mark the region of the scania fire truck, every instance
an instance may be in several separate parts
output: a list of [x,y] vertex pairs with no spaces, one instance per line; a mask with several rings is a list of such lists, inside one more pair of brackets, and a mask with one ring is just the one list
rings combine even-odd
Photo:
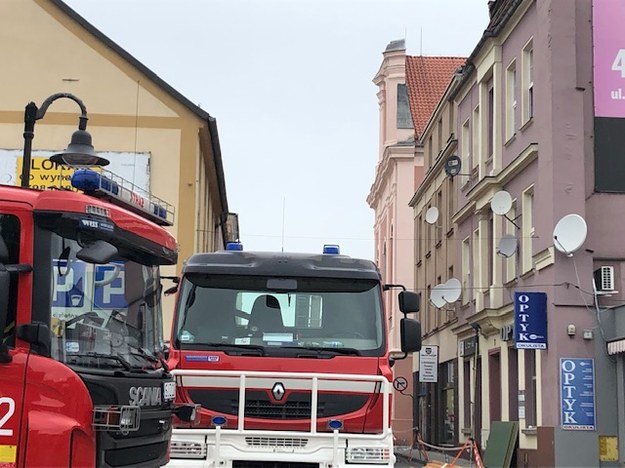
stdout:
[[60,180],[71,180],[72,189],[40,190],[0,184],[0,332],[0,462],[0,467],[155,467],[167,464],[174,406],[175,382],[163,358],[160,266],[177,263],[177,243],[164,227],[173,222],[173,207],[151,196],[140,193],[102,168],[66,168]]
[[[240,243],[231,243],[224,251],[194,254],[185,262],[179,284],[168,364],[177,380],[177,397],[182,403],[202,405],[195,425],[174,420],[170,466],[259,467],[285,466],[300,468],[354,465],[390,466],[394,464],[393,439],[390,423],[392,367],[383,304],[383,291],[396,285],[382,285],[380,271],[372,261],[341,255],[338,246],[326,245],[322,254],[246,252]],[[418,312],[420,295],[403,289],[397,298],[404,317],[401,321],[401,345],[404,355],[419,350],[421,345],[420,322],[406,317],[407,312]]]

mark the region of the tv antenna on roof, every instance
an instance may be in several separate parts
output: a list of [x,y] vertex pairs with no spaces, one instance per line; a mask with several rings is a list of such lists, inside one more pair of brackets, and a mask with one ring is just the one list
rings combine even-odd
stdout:
[[511,220],[507,215],[512,207],[512,197],[506,190],[502,190],[495,193],[491,199],[490,203],[492,211],[496,214],[504,217],[510,222],[519,230],[519,226],[515,223],[516,218]]
[[554,244],[555,248],[569,257],[572,257],[574,252],[580,248],[586,239],[587,233],[587,225],[583,217],[577,214],[568,214],[560,219],[554,228],[553,234]]

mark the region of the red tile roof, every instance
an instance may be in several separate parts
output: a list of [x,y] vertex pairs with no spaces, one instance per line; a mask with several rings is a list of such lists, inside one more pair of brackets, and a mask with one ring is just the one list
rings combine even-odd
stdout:
[[433,112],[450,82],[455,71],[466,62],[466,58],[460,57],[420,56],[406,56],[406,78],[411,114],[415,131],[415,139],[420,138]]

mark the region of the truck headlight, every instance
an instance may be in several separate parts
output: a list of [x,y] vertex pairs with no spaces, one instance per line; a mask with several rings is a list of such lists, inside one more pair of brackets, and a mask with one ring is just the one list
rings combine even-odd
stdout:
[[361,447],[356,446],[354,447],[349,447],[346,452],[346,462],[351,463],[375,463],[386,464],[390,462],[390,449],[386,447],[361,446]]
[[170,444],[170,458],[177,458],[201,459],[206,457],[207,452],[207,448],[205,443],[197,441],[176,440],[172,440]]

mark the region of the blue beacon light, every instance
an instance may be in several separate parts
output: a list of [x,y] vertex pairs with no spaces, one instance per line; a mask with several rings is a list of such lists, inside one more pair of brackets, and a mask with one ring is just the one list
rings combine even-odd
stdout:
[[242,243],[238,242],[230,242],[226,244],[226,248],[224,248],[228,251],[242,251],[243,249],[243,247]]
[[211,421],[214,426],[224,426],[227,422],[227,418],[223,416],[219,415],[212,417]]
[[340,247],[337,245],[326,244],[323,248],[323,254],[332,254],[339,255],[340,253]]
[[343,422],[340,420],[333,419],[328,422],[328,427],[333,430],[339,430],[343,428]]

